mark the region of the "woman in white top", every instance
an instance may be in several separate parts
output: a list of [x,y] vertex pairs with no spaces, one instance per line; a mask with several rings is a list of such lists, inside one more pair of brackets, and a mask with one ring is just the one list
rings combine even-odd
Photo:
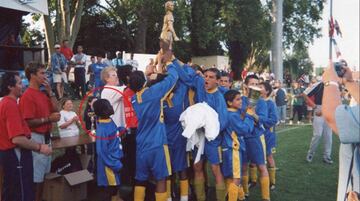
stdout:
[[101,74],[101,78],[104,83],[105,83],[105,87],[102,91],[101,94],[101,98],[103,99],[107,99],[113,107],[114,111],[114,115],[111,116],[112,120],[113,120],[117,127],[125,127],[125,119],[123,94],[122,94],[125,88],[125,86],[119,86],[119,79],[117,75],[117,69],[114,67],[107,67],[102,70]]
[[70,137],[79,135],[79,129],[77,124],[79,121],[79,119],[77,115],[73,110],[73,104],[71,100],[69,99],[65,99],[62,103],[62,109],[60,112],[61,116],[60,121],[57,122],[57,124],[59,128],[59,134],[61,138],[66,137]]

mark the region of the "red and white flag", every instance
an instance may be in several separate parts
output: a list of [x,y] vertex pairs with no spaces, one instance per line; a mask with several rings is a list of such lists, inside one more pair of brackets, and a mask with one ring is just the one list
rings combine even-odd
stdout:
[[336,56],[338,59],[341,55],[340,49],[339,48],[337,44],[335,39],[332,39],[332,43],[333,42],[336,54]]
[[329,37],[332,38],[334,34],[334,29],[335,27],[334,22],[332,16],[329,21]]

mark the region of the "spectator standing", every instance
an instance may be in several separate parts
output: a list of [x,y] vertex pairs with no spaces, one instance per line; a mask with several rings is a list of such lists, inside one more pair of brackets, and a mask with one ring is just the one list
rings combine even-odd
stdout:
[[92,89],[95,85],[94,71],[93,73],[92,69],[92,65],[96,63],[96,61],[95,56],[92,56],[90,57],[91,63],[92,64],[88,65],[87,75],[88,74],[90,75],[88,83],[88,89]]
[[[351,70],[346,67],[345,75],[341,79],[337,76],[331,61],[330,63],[330,67],[326,69],[323,76],[323,80],[325,84],[323,100],[323,107],[322,109],[323,115],[326,120],[335,133],[339,135],[340,143],[341,141],[339,156],[339,174],[337,200],[340,201],[354,201],[359,200],[360,194],[360,132],[359,134],[360,126],[360,108],[359,103],[360,87],[359,83],[354,81]],[[345,87],[354,98],[356,102],[353,106],[342,105],[341,102],[340,92],[338,83],[342,83]]]
[[292,117],[290,121],[290,124],[293,124],[294,119],[296,114],[297,114],[298,118],[297,124],[301,124],[301,123],[303,112],[304,99],[302,94],[303,92],[303,91],[300,87],[300,86],[298,82],[294,82],[293,84],[292,93],[292,100],[293,112]]
[[285,123],[286,119],[286,112],[287,100],[286,91],[283,87],[282,89],[282,84],[280,80],[277,80],[275,83],[275,92],[274,90],[275,96],[275,101],[277,109],[278,119],[279,119],[279,123]]
[[[29,87],[25,91],[19,102],[21,112],[31,131],[31,139],[37,143],[48,144],[50,143],[50,133],[52,129],[52,123],[59,121],[60,117],[60,114],[57,107],[58,103],[53,93],[46,77],[45,66],[38,63],[29,63],[25,70],[26,77],[29,81]],[[42,201],[43,183],[45,174],[50,171],[51,160],[51,156],[46,156],[37,152],[32,152],[34,168],[34,181],[36,188],[36,194],[35,201]],[[44,87],[46,91],[40,91],[40,86]]]
[[291,86],[292,80],[290,72],[287,70],[286,71],[284,75],[284,79],[286,84],[286,87],[290,88]]
[[126,61],[126,64],[131,65],[133,68],[133,70],[137,70],[139,67],[138,61],[136,60],[134,60],[134,53],[131,53],[130,59]]
[[110,57],[111,53],[110,52],[106,52],[105,55],[105,56],[102,60],[101,62],[107,66],[113,66],[112,61]]
[[81,95],[84,97],[86,95],[86,91],[85,82],[86,84],[85,71],[86,71],[85,66],[87,57],[83,52],[83,47],[79,45],[77,48],[77,54],[76,54],[72,57],[71,61],[75,63],[75,68],[74,72],[76,88],[76,92],[79,97],[80,97],[80,88],[81,90]]
[[125,86],[119,86],[119,80],[117,74],[117,69],[113,67],[105,67],[101,72],[101,78],[104,83],[106,88],[103,89],[101,93],[101,98],[104,99],[108,100],[113,107],[114,111],[114,113],[111,117],[117,127],[125,127],[125,120],[124,105],[122,92],[124,91]]
[[56,83],[56,89],[57,95],[59,99],[63,98],[64,94],[64,87],[63,82],[67,83],[67,74],[66,76],[67,62],[65,56],[61,53],[60,48],[61,48],[59,44],[57,44],[53,47],[55,48],[55,53],[52,55],[51,60],[51,65],[53,76],[53,82]]
[[[6,73],[3,77],[3,81],[1,87],[1,96],[5,96],[0,103],[0,151],[5,163],[2,164],[4,171],[4,183],[2,191],[3,195],[1,200],[8,201],[33,201],[35,197],[33,189],[33,158],[31,152],[32,151],[38,152],[40,154],[49,155],[52,153],[52,149],[48,145],[41,143],[40,144],[30,139],[31,133],[23,117],[17,104],[17,99],[22,95],[22,81],[18,74],[11,73]],[[19,168],[20,165],[23,168]]]
[[[306,159],[309,163],[312,162],[313,157],[322,136],[324,139],[323,163],[332,164],[333,162],[331,158],[332,144],[332,130],[324,119],[322,113],[322,103],[324,88],[324,82],[316,82],[310,90],[305,90],[304,94],[309,104],[309,106],[313,107],[314,112],[313,121],[313,135],[308,152]],[[314,96],[315,101],[313,103],[309,97]]]
[[122,58],[122,53],[120,51],[116,51],[116,59],[115,57],[112,61],[112,66],[116,67],[117,68],[118,68],[124,65],[124,62]]
[[62,103],[61,105],[62,109],[60,112],[61,117],[57,124],[59,128],[59,134],[61,138],[66,137],[70,137],[79,135],[79,127],[78,129],[79,120],[78,116],[73,110],[73,102],[69,99],[65,99]]
[[65,39],[64,41],[63,39],[62,45],[60,51],[65,57],[68,67],[66,71],[67,77],[69,76],[70,68],[71,63],[70,62],[73,56],[73,52],[71,48],[69,48],[69,41]]
[[104,83],[101,78],[101,73],[104,68],[107,67],[107,64],[102,62],[103,60],[102,56],[103,55],[99,54],[97,56],[97,62],[91,65],[91,70],[94,74],[94,85],[95,89],[97,90],[94,90],[94,96],[97,97],[100,90],[101,91],[103,89],[97,89],[95,88],[103,87],[104,85]]

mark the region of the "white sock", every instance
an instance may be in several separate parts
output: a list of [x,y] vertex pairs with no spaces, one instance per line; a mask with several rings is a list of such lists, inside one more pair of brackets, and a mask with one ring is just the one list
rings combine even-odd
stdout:
[[187,196],[182,196],[180,197],[180,201],[188,201],[188,196],[186,195]]
[[170,198],[167,198],[167,201],[172,201],[172,200],[171,196]]

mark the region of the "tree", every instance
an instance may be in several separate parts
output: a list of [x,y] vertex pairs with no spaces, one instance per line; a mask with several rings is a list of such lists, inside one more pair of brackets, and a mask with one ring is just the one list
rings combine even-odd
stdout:
[[249,56],[255,57],[254,62],[247,63],[254,66],[257,64],[260,65],[267,63],[263,61],[259,62],[257,58],[265,58],[270,45],[270,23],[268,19],[266,7],[265,9],[259,0],[222,0],[223,3],[221,11],[221,15],[223,27],[223,32],[225,36],[225,40],[229,51],[229,55],[231,62],[231,67],[234,72],[235,78],[236,79],[240,78],[240,73],[243,66]]
[[[43,15],[42,17],[45,27],[45,36],[48,49],[48,55],[50,59],[50,57],[54,51],[53,48],[55,42],[60,42],[65,39],[69,40],[69,45],[71,49],[74,44],[78,34],[80,28],[82,13],[83,15],[84,4],[84,0],[76,0],[72,1],[68,0],[48,0],[49,8],[49,15]],[[55,18],[55,23],[51,23],[53,18]]]

